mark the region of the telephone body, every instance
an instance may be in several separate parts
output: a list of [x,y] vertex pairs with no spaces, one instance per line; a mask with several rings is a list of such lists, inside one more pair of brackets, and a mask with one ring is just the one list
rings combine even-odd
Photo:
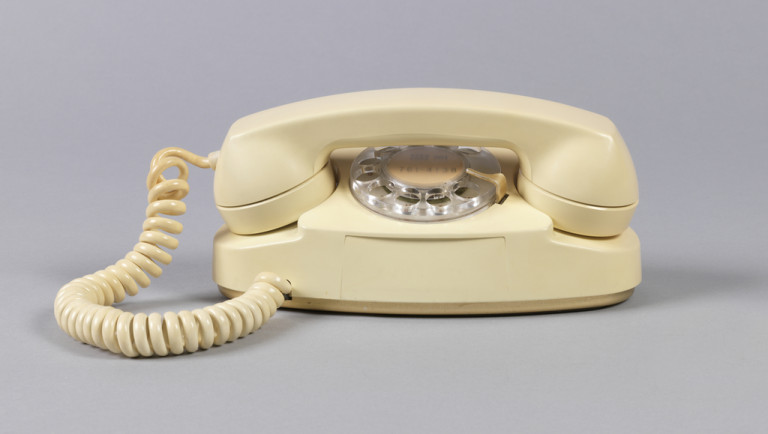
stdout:
[[[66,284],[58,293],[53,307],[60,327],[80,341],[130,356],[181,354],[235,340],[259,328],[282,305],[293,308],[353,312],[436,315],[507,313],[581,309],[615,304],[627,299],[641,280],[639,240],[629,224],[638,202],[637,178],[630,155],[613,122],[602,116],[558,103],[503,93],[470,90],[425,88],[367,91],[318,98],[273,108],[240,119],[231,126],[221,149],[205,158],[177,148],[165,148],[154,157],[147,181],[149,206],[139,244],[114,265]],[[188,192],[186,163],[215,169],[214,192],[216,205],[225,222],[214,237],[213,277],[227,301],[190,312],[135,314],[110,306],[150,283],[147,274],[157,277],[162,273],[157,263],[170,263],[171,255],[159,247],[176,248],[176,239],[164,233],[180,233],[181,224],[159,215],[180,215],[186,210],[180,201]],[[164,179],[163,172],[172,167],[180,169],[177,179]]]
[[[613,124],[602,116],[552,102],[502,93],[449,89],[397,89],[338,95],[291,104],[239,119],[230,130],[219,155],[214,186],[217,205],[227,223],[215,235],[213,275],[223,294],[231,297],[248,288],[256,274],[267,269],[291,280],[294,293],[284,306],[307,309],[404,314],[483,314],[575,309],[615,304],[626,299],[641,280],[639,240],[628,224],[637,203],[637,184],[633,164],[623,141]],[[467,216],[432,222],[413,222],[373,212],[354,198],[350,186],[350,166],[363,147],[407,146],[486,147],[493,153],[507,182],[503,200]]]

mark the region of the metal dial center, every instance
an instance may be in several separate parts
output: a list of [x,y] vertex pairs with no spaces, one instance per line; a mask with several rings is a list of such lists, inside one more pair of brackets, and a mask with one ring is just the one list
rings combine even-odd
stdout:
[[430,187],[439,186],[445,183],[457,180],[464,175],[466,168],[465,161],[458,153],[444,148],[416,146],[406,148],[396,153],[390,158],[385,167],[390,176],[404,184],[416,187]]

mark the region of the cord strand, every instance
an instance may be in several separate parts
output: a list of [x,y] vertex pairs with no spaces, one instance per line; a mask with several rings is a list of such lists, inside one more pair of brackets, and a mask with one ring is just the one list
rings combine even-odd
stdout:
[[[177,216],[185,213],[186,207],[182,200],[189,192],[187,163],[203,168],[211,168],[215,163],[215,154],[206,158],[180,148],[164,148],[153,157],[147,179],[148,203],[142,232],[135,247],[114,264],[96,272],[73,280],[59,290],[54,302],[54,313],[60,328],[79,341],[129,357],[145,357],[189,353],[224,344],[249,334],[262,326],[282,304],[292,289],[289,282],[270,272],[259,273],[251,287],[238,297],[193,311],[154,313],[150,314],[125,312],[112,305],[138,293],[139,287],[147,287],[150,283],[149,276],[158,277],[163,273],[158,263],[166,265],[171,262],[171,255],[160,247],[175,249],[179,241],[169,234],[180,234],[183,225],[174,220],[160,215]],[[162,174],[173,166],[179,170],[178,178],[166,179]]]

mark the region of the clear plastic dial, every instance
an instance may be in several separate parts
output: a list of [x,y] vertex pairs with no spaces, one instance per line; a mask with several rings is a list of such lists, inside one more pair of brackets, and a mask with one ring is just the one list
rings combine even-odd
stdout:
[[462,217],[489,207],[494,202],[496,188],[494,184],[467,173],[467,168],[489,174],[500,173],[500,166],[494,156],[483,148],[435,146],[400,146],[400,147],[366,148],[353,162],[350,173],[350,187],[357,200],[369,209],[389,217],[407,221],[430,222],[443,221]]

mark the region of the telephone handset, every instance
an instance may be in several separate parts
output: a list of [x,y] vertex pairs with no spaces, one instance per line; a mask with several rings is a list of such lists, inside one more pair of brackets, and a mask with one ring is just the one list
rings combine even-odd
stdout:
[[[616,304],[628,298],[641,279],[639,240],[628,226],[638,200],[637,180],[631,157],[615,126],[605,117],[561,104],[509,94],[459,89],[391,89],[329,96],[281,106],[242,118],[233,124],[220,151],[205,158],[170,147],[155,155],[147,182],[150,203],[139,244],[115,265],[66,284],[57,295],[54,309],[60,327],[77,339],[127,356],[179,354],[222,344],[255,331],[281,306],[336,311],[405,314],[486,314],[578,309]],[[184,213],[182,199],[188,191],[186,163],[215,168],[214,197],[225,224],[214,237],[213,277],[228,300],[196,311],[148,315],[123,312],[111,306],[150,282],[146,274],[160,276],[158,263],[170,263],[170,255],[157,246],[174,249],[178,242],[168,234],[182,231],[179,223],[160,216]],[[178,179],[165,179],[161,173],[172,166],[180,169]]]

